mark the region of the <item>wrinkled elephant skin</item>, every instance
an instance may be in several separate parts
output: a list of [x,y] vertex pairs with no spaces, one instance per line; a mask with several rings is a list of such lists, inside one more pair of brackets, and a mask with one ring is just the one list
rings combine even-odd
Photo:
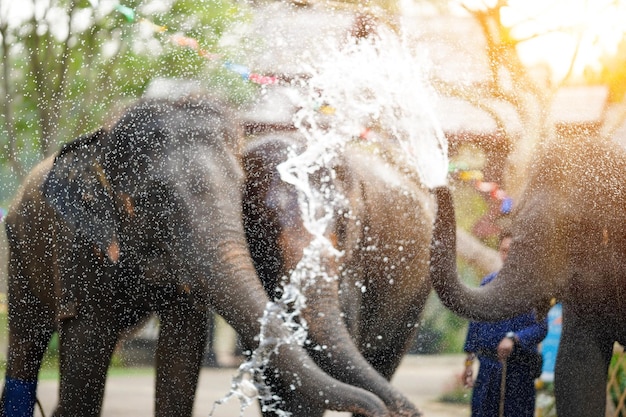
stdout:
[[555,389],[557,412],[560,416],[602,417],[605,411],[607,370],[615,342],[626,343],[626,236],[622,227],[626,222],[626,152],[616,144],[597,137],[567,137],[544,145],[537,153],[529,172],[528,182],[513,215],[513,239],[507,259],[496,280],[481,288],[467,288],[457,280],[455,261],[455,235],[453,203],[448,189],[436,190],[439,212],[432,245],[432,278],[434,286],[443,302],[456,313],[475,320],[498,320],[534,309],[545,315],[553,298],[563,304],[563,325],[555,372]]
[[[204,347],[209,307],[213,308],[234,327],[247,347],[254,348],[264,310],[269,300],[254,269],[245,238],[241,214],[243,175],[238,154],[241,131],[225,106],[211,98],[191,97],[178,100],[143,100],[128,109],[110,129],[97,131],[66,145],[58,155],[41,163],[25,181],[5,220],[10,248],[9,275],[9,350],[5,386],[0,414],[15,415],[32,408],[38,370],[51,334],[58,329],[60,341],[60,392],[56,416],[99,416],[106,374],[114,347],[122,333],[154,311],[161,318],[158,343],[155,409],[156,416],[190,416]],[[383,417],[389,414],[381,400],[365,390],[338,382],[317,367],[302,348],[283,343],[271,357],[270,364],[289,376],[284,382],[297,387],[296,392],[321,407]],[[272,318],[267,325],[268,337],[284,340],[285,329],[280,318]]]
[[[434,220],[434,199],[417,178],[383,157],[376,149],[376,143],[349,143],[332,168],[320,169],[312,180],[314,187],[318,187],[320,178],[334,178],[326,187],[336,195],[333,219],[325,235],[342,254],[337,258],[329,251],[324,252],[321,263],[330,280],[313,271],[315,282],[303,288],[307,306],[301,313],[308,325],[308,350],[319,366],[333,376],[347,383],[361,387],[378,395],[394,415],[417,416],[420,412],[388,382],[414,339],[421,313],[430,290],[429,271],[429,250]],[[246,173],[246,186],[244,194],[244,223],[254,262],[264,286],[271,297],[279,297],[283,288],[281,277],[289,277],[303,257],[303,252],[313,238],[302,222],[297,189],[281,179],[277,166],[287,159],[290,148],[297,154],[303,150],[302,137],[284,132],[271,134],[251,142],[244,151],[244,169]],[[321,416],[323,411],[305,400],[275,387],[276,391],[285,401],[285,408],[300,416]],[[389,147],[386,154],[390,156],[395,149]],[[274,377],[270,370],[268,378]]]

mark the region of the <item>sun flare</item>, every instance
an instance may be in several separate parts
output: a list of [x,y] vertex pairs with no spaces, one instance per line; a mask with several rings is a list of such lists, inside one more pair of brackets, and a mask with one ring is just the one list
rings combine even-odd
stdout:
[[521,59],[530,66],[544,65],[549,68],[554,78],[559,79],[565,76],[570,70],[574,76],[581,76],[587,67],[600,68],[602,56],[616,53],[618,45],[626,33],[626,0],[507,0],[461,0],[461,4],[469,9],[474,10],[492,7],[499,1],[508,4],[501,9],[502,23],[511,29],[511,36],[518,40],[523,40],[518,47]]
[[606,54],[614,54],[626,31],[626,27],[623,23],[626,19],[626,2],[622,0],[554,0],[546,2],[545,0],[509,0],[509,6],[502,10],[502,22],[511,28],[511,34],[517,39],[529,39],[519,45],[520,57],[530,64],[548,64],[556,77],[562,77],[568,72],[573,59],[573,75],[580,75],[586,67],[599,67],[602,56]]

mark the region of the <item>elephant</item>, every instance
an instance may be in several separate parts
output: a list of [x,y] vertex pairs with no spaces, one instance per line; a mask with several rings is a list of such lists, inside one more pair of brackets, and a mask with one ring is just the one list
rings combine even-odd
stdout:
[[[334,377],[377,394],[391,411],[404,415],[422,415],[389,381],[403,357],[414,341],[421,314],[431,290],[429,275],[430,244],[435,212],[434,199],[429,190],[403,166],[386,157],[400,151],[397,147],[362,141],[348,143],[330,167],[321,167],[310,181],[318,188],[325,178],[333,178],[325,187],[335,194],[334,216],[325,235],[341,257],[328,250],[322,252],[323,272],[309,271],[315,278],[314,284],[303,284],[306,305],[301,314],[308,327],[307,347],[310,354],[321,368]],[[267,292],[272,299],[279,298],[313,237],[303,224],[297,188],[281,178],[278,167],[293,152],[300,154],[304,148],[304,138],[299,132],[275,132],[252,139],[243,152],[243,164],[246,175],[244,197],[244,225],[254,264]],[[305,399],[284,391],[271,369],[267,378],[273,382],[275,391],[283,400],[283,408],[299,416],[322,416],[323,409]]]
[[626,279],[626,235],[619,227],[626,223],[626,151],[608,139],[582,135],[543,143],[534,154],[527,179],[511,218],[512,242],[508,256],[496,279],[485,287],[473,288],[463,285],[457,278],[455,260],[455,223],[453,202],[449,189],[441,188],[435,190],[439,212],[433,234],[431,276],[434,287],[443,303],[454,312],[473,320],[492,321],[514,316],[533,309],[544,318],[552,302],[561,302],[563,324],[555,371],[555,391],[557,414],[564,416],[605,416],[607,371],[615,342],[626,344]]
[[290,333],[281,314],[266,314],[272,305],[254,268],[246,240],[242,218],[243,173],[240,156],[243,130],[229,105],[209,95],[197,94],[168,99],[145,98],[128,107],[111,127],[103,128],[74,140],[33,169],[19,191],[5,220],[10,249],[9,272],[9,342],[7,366],[0,415],[32,415],[38,372],[46,346],[53,332],[58,330],[60,347],[60,388],[56,416],[100,416],[107,368],[119,336],[153,311],[161,318],[156,357],[155,416],[190,416],[205,342],[208,311],[214,308],[238,333],[246,349],[258,347],[261,325],[270,365],[282,373],[284,383],[317,407],[380,417],[391,415],[380,398],[366,390],[335,380],[316,366],[302,346],[286,341]]

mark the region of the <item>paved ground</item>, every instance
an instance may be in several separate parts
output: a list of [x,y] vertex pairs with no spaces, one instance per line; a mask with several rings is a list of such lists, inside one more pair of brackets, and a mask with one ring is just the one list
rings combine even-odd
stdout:
[[[457,355],[430,356],[410,355],[403,362],[392,382],[424,412],[425,417],[465,417],[469,415],[468,407],[441,403],[436,400],[453,383],[454,377],[461,369],[464,357]],[[136,375],[110,376],[107,383],[103,411],[104,417],[130,417],[151,416],[153,412],[153,377],[151,373],[141,369]],[[215,401],[226,395],[235,369],[222,369],[203,368],[200,379],[200,384],[195,404],[194,417],[208,417]],[[38,396],[47,416],[51,415],[57,400],[57,381],[45,380],[40,382]],[[239,406],[236,399],[231,399],[228,403],[218,406],[212,416],[216,417],[239,417]],[[241,417],[259,417],[258,407],[255,403],[242,412]],[[324,417],[343,417],[350,415],[346,413],[328,412]]]

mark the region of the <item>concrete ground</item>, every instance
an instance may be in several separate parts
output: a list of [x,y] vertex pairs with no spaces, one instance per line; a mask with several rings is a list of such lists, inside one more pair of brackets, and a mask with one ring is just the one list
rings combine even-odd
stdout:
[[[455,376],[462,370],[464,355],[408,355],[392,380],[393,385],[397,387],[423,411],[425,417],[469,417],[469,406],[446,404],[437,401],[440,395],[448,390],[453,383]],[[153,415],[154,377],[152,372],[138,369],[136,375],[110,376],[107,382],[102,415],[106,417],[136,417]],[[214,403],[228,393],[232,377],[237,369],[231,368],[202,368],[193,417],[206,417],[210,415]],[[38,396],[47,417],[51,415],[58,398],[57,391],[58,384],[56,380],[44,380],[39,383]],[[239,403],[233,398],[225,404],[216,406],[213,417],[239,417]],[[241,417],[260,417],[258,405],[254,403],[242,412]],[[327,412],[324,417],[347,417],[349,413]],[[40,416],[37,411],[34,416]]]

